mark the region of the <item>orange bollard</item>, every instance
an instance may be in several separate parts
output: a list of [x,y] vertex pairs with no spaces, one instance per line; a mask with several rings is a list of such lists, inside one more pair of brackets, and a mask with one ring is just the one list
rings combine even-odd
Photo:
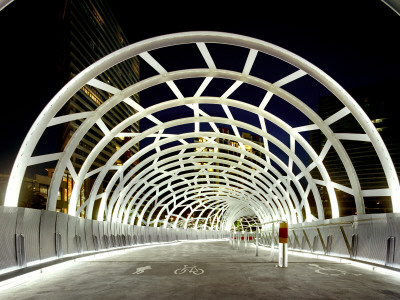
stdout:
[[279,230],[279,243],[288,243],[288,223],[280,223]]
[[281,224],[280,222],[279,233],[279,262],[278,266],[283,268],[288,266],[288,252],[287,248],[288,238],[288,223],[284,222],[282,222]]

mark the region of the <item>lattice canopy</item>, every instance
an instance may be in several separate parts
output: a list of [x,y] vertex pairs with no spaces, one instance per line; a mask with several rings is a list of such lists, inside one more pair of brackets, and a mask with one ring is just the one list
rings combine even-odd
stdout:
[[[353,98],[329,76],[315,66],[293,53],[264,41],[244,36],[218,32],[185,32],[157,37],[133,44],[110,54],[78,74],[52,99],[34,123],[21,148],[11,174],[4,205],[17,206],[20,186],[27,167],[52,161],[57,163],[51,182],[47,203],[47,210],[55,211],[63,173],[68,172],[75,181],[69,201],[68,214],[137,225],[230,230],[235,221],[244,216],[250,216],[262,223],[274,220],[287,220],[290,224],[324,219],[328,208],[332,218],[340,217],[340,206],[335,189],[353,196],[358,215],[365,213],[364,198],[374,196],[391,196],[393,212],[400,212],[400,191],[398,178],[390,156],[379,134],[368,117]],[[344,140],[371,143],[382,166],[387,182],[387,189],[362,189],[357,172],[343,144]],[[153,69],[153,73],[121,91],[102,79],[103,72],[127,59],[136,56]],[[342,108],[324,120],[293,88],[295,83],[302,83],[306,90],[311,82],[322,85],[340,100]],[[80,124],[62,152],[34,156],[34,150],[47,129],[79,119]],[[81,88],[96,89],[109,94],[110,98],[93,110],[67,115],[60,114],[61,110]],[[85,134],[94,127],[102,138],[92,148],[78,170],[70,160]],[[329,151],[334,151],[346,172],[349,182],[347,186],[333,182],[323,160]],[[350,116],[359,123],[364,133],[348,133],[334,132],[330,126]],[[134,113],[115,126],[104,121],[122,103],[129,105]],[[109,160],[100,167],[95,167],[94,162],[114,138],[124,140],[124,144],[113,152]],[[327,139],[319,153],[308,143],[307,134],[313,130],[320,130]],[[81,191],[88,180],[92,181],[90,195],[82,200]],[[126,131],[130,126],[139,121],[141,132]],[[131,97],[136,94],[146,95],[146,101],[137,102]],[[312,176],[312,170],[317,170],[320,175],[317,179]],[[127,152],[131,155],[122,159]]]

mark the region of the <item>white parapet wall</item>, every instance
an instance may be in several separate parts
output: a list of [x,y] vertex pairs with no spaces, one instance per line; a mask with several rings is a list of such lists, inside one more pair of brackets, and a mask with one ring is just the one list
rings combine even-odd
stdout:
[[85,219],[58,212],[17,207],[8,207],[0,206],[0,274],[16,270],[35,264],[68,256],[79,255],[86,252],[104,251],[122,247],[130,247],[147,244],[160,244],[178,241],[219,239],[228,238],[230,234],[226,231],[208,230],[180,229],[139,226],[103,221]]

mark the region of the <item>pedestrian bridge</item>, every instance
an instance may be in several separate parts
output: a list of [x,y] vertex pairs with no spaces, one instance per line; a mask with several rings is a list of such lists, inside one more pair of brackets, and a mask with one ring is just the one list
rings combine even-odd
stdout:
[[[5,273],[15,272],[47,261],[122,247],[187,241],[166,246],[176,251],[189,245],[205,250],[208,246],[229,248],[227,240],[235,232],[259,232],[259,242],[274,249],[277,234],[272,225],[285,220],[289,225],[289,249],[362,261],[396,269],[400,267],[399,247],[395,246],[399,238],[400,187],[398,177],[388,150],[374,125],[354,99],[333,79],[317,67],[295,54],[265,41],[235,34],[216,32],[184,32],[152,38],[133,44],[108,55],[77,75],[55,95],[35,121],[22,145],[11,173],[4,204],[0,209],[0,235],[1,239],[0,268]],[[28,169],[51,162],[55,165],[45,211],[18,207],[18,200],[24,175]],[[360,174],[346,148],[346,141],[370,144],[381,167],[387,186],[381,189],[370,189],[360,183]],[[296,82],[308,87],[308,83],[320,84],[338,98],[343,107],[324,120],[294,89]],[[107,70],[132,57],[140,57],[143,63],[152,68],[153,74],[121,90],[110,83]],[[39,153],[38,144],[52,142],[45,139],[47,132],[72,121],[79,124],[62,152]],[[62,110],[83,88],[110,96],[108,100],[101,103],[94,109],[63,115]],[[348,178],[348,184],[344,185],[332,181],[324,160],[328,152],[336,155]],[[81,140],[94,131],[100,138],[77,169],[70,158],[81,146]],[[57,199],[65,172],[73,178],[73,187],[68,200],[68,213],[57,212]],[[381,197],[391,205],[391,213],[367,214],[365,202],[372,197]],[[362,132],[336,132],[330,127],[349,118],[356,121]],[[124,140],[124,144],[116,149],[103,166],[97,167],[102,152],[115,139]],[[350,195],[357,215],[342,215],[339,193]],[[326,140],[320,152],[313,148],[307,140],[307,133],[319,130]],[[108,120],[123,107],[129,107],[133,114],[116,125]],[[140,93],[153,94],[155,99],[138,102],[132,96]],[[137,122],[144,126],[138,133],[128,129]],[[286,74],[278,79],[272,66],[276,66]],[[89,181],[91,188],[87,197],[80,193]],[[263,260],[255,260],[251,263],[259,270]],[[253,278],[268,278],[260,273]],[[188,241],[208,241],[197,244]],[[130,276],[133,269],[125,270]],[[276,112],[275,107],[285,108]],[[313,270],[315,276],[322,274]]]
[[[336,299],[398,299],[400,295],[398,272],[391,274],[383,270],[361,267],[353,261],[328,259],[324,257],[301,255],[297,252],[289,253],[289,268],[277,268],[275,262],[271,260],[271,253],[269,248],[260,248],[256,257],[254,243],[247,246],[242,242],[238,249],[236,243],[233,247],[228,241],[207,240],[209,241],[185,241],[160,245],[154,244],[112,252],[81,257],[75,260],[65,261],[57,266],[35,271],[30,274],[29,279],[23,277],[11,288],[0,290],[0,297],[6,299],[30,299],[41,296],[46,296],[56,299],[173,299]],[[278,254],[274,252],[275,260]]]

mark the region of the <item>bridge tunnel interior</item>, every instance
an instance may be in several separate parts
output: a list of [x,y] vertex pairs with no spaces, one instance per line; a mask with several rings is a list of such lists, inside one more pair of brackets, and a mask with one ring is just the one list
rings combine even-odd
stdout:
[[[21,148],[11,175],[5,202],[5,206],[17,206],[20,185],[27,168],[51,162],[55,165],[49,190],[46,209],[52,211],[58,210],[59,194],[67,173],[71,181],[67,210],[69,215],[96,220],[143,226],[221,230],[233,230],[238,220],[251,219],[259,223],[281,220],[294,224],[348,216],[338,195],[346,194],[347,203],[360,215],[366,214],[365,205],[371,197],[383,197],[390,205],[392,212],[398,212],[400,207],[398,178],[384,143],[366,114],[349,95],[332,79],[315,66],[293,53],[264,41],[238,35],[213,32],[190,32],[157,37],[128,46],[105,57],[73,78],[48,104],[36,121]],[[372,145],[388,185],[382,189],[368,189],[360,184],[357,167],[345,148],[348,141]],[[107,72],[131,57],[138,58],[144,71],[136,83],[121,88],[112,83]],[[64,127],[71,123],[75,130],[60,153],[35,153],[38,144],[50,142],[44,139],[46,130]],[[317,87],[334,94],[339,105],[336,111],[325,119],[319,115],[315,105],[303,92]],[[89,109],[71,110],[69,114],[63,114],[63,107],[76,105],[75,99],[85,95],[96,102],[101,94],[108,99]],[[336,157],[337,167],[344,170],[345,182],[338,183],[331,179],[332,168],[323,163],[328,155]],[[334,126],[350,119],[358,123],[363,133],[334,131]],[[324,137],[323,147],[316,149],[310,142],[310,133],[319,131]],[[129,113],[119,122],[110,122],[123,110]],[[86,143],[93,135],[98,137],[98,142]],[[105,151],[109,153],[107,159],[102,155]]]

